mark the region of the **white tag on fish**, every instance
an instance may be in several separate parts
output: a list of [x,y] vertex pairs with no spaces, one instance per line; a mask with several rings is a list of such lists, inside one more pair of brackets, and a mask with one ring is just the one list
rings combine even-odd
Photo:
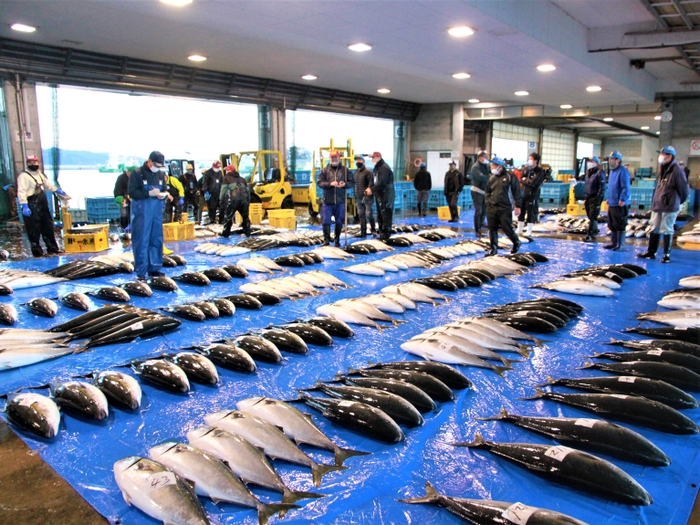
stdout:
[[583,426],[589,428],[593,428],[594,425],[600,421],[595,419],[580,418],[576,420],[574,424],[577,426]]
[[687,327],[680,327],[676,326],[678,327],[674,327],[674,330],[686,330],[689,328]]
[[607,277],[614,280],[614,278],[616,275],[615,273],[611,272],[606,272],[605,275]]
[[647,352],[649,356],[650,355],[661,356],[664,352],[663,350],[651,350]]
[[527,316],[528,314],[528,312],[526,311],[518,311],[520,312],[515,312],[513,315],[513,317],[518,317]]
[[573,449],[567,447],[557,446],[553,446],[545,451],[544,455],[552,458],[556,460],[561,462]]
[[618,394],[609,394],[610,397],[613,397],[621,399],[626,399],[630,396]]
[[631,383],[635,383],[636,379],[636,377],[628,376],[622,376],[618,378],[618,382]]
[[149,493],[161,488],[165,487],[169,485],[176,485],[177,481],[175,474],[172,472],[167,471],[165,472],[161,472],[155,473],[149,476],[147,480],[146,492]]
[[130,329],[133,331],[138,330],[142,330],[143,328],[143,324],[141,321],[130,326]]
[[519,502],[516,502],[507,508],[501,515],[502,518],[515,525],[526,525],[530,518],[538,509],[535,507],[529,506]]
[[354,402],[352,401],[347,400],[343,400],[339,402],[338,405],[342,407],[350,407],[354,405]]

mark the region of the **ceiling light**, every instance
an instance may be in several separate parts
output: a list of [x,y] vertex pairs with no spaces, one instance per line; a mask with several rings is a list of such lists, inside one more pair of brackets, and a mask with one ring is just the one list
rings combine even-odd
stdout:
[[564,109],[571,109],[572,107],[572,105],[570,104],[563,104],[559,106],[561,107],[559,108]]
[[461,73],[456,73],[451,76],[456,79],[466,79],[470,78],[471,75],[465,72],[459,72]]
[[159,0],[163,3],[172,5],[177,6],[183,6],[192,3],[193,0]]
[[377,90],[377,92],[383,94],[387,94],[391,92],[390,89],[385,88],[381,88]]
[[475,104],[480,102],[480,100],[475,98],[473,98],[468,100],[469,103]]
[[363,52],[368,51],[372,49],[372,46],[364,43],[358,43],[354,44],[348,45],[348,48],[353,51],[359,52]]
[[660,135],[660,131],[656,131],[656,134],[659,135]]
[[201,55],[195,54],[188,56],[189,61],[190,60],[196,62],[202,62],[207,60],[207,57]]
[[317,76],[310,74],[306,74],[301,77],[302,79],[311,81],[312,80],[316,80],[317,78]]
[[471,28],[463,25],[464,26],[458,26],[450,28],[447,31],[451,36],[461,38],[473,35],[475,31]]
[[11,28],[12,29],[20,32],[31,33],[36,31],[36,27],[23,24],[19,23],[15,23],[10,26]]
[[597,92],[602,91],[602,88],[599,86],[592,85],[594,86],[589,86],[585,89],[589,92]]
[[606,122],[610,122],[614,120],[612,117],[607,117],[603,119],[605,123]]
[[530,94],[528,93],[530,92],[522,90],[524,91],[516,91],[514,94],[517,96],[526,96]]
[[658,115],[654,117],[654,120],[658,121],[661,120],[661,116],[659,115]]
[[537,69],[542,72],[550,72],[556,70],[556,66],[555,66],[551,64],[543,64],[537,66]]
[[643,126],[639,129],[644,130],[648,130],[651,128],[648,126]]

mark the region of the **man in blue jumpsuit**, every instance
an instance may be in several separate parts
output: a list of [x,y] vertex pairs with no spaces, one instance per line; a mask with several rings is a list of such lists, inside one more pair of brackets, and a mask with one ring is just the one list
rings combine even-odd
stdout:
[[146,280],[146,274],[153,276],[164,276],[160,270],[162,266],[163,244],[163,199],[171,196],[165,191],[167,175],[162,169],[164,165],[164,155],[158,151],[153,151],[143,165],[132,173],[129,178],[128,193],[131,200],[131,217],[132,243],[135,269],[139,280]]
[[614,251],[618,250],[624,245],[629,209],[629,202],[631,194],[631,188],[630,175],[626,167],[622,165],[622,154],[616,150],[611,153],[608,159],[610,169],[608,187],[608,225],[610,232],[611,240],[610,244],[605,245],[604,248]]

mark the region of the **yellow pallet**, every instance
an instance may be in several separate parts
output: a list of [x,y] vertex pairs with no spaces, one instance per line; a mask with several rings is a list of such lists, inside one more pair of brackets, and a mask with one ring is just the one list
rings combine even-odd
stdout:
[[171,223],[163,223],[164,241],[167,242],[193,240],[195,237],[194,226],[194,222],[186,222],[184,223],[175,222]]
[[[438,219],[441,220],[449,220],[451,219],[451,215],[448,206],[444,206],[442,207],[437,207],[438,215]],[[458,207],[458,217],[461,212],[461,207]]]
[[270,226],[292,230],[296,230],[296,221],[295,210],[291,209],[282,209],[278,210],[267,210]]

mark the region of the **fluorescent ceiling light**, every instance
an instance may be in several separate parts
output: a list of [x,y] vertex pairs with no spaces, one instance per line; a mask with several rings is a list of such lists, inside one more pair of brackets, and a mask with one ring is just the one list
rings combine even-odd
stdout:
[[196,62],[202,62],[207,60],[207,57],[201,55],[195,54],[188,56],[189,61],[190,60]]
[[656,134],[659,135],[660,135],[660,131],[656,131]]
[[514,94],[517,96],[526,96],[530,94],[528,93],[530,92],[522,90],[524,91],[516,91]]
[[317,78],[317,76],[310,74],[305,74],[307,75],[303,75],[301,78],[305,80],[316,80]]
[[163,3],[172,5],[177,6],[182,6],[186,5],[191,4],[193,0],[159,0]]
[[614,120],[612,117],[607,117],[603,119],[605,122],[610,122]]
[[572,107],[572,105],[570,104],[563,104],[559,106],[561,107],[559,108],[564,109],[571,109]]
[[377,90],[377,92],[383,94],[387,94],[391,92],[390,89],[385,88],[381,88]]
[[589,86],[585,89],[589,92],[598,92],[602,90],[603,89],[599,86],[595,86],[595,85],[593,86]]
[[556,70],[556,66],[555,66],[551,64],[543,64],[537,66],[537,69],[542,72],[550,72]]
[[658,115],[654,117],[654,120],[658,121],[661,120],[661,116],[659,115]]
[[450,28],[447,31],[451,36],[461,38],[473,35],[475,31],[471,28],[467,26],[463,25],[462,26],[458,26]]
[[364,43],[358,43],[354,44],[348,45],[348,48],[353,51],[359,52],[363,52],[368,51],[372,49],[372,46]]
[[475,104],[480,102],[480,100],[475,98],[473,98],[468,100],[469,103]]
[[648,126],[643,126],[639,129],[644,130],[648,130],[651,128]]
[[466,79],[470,78],[471,75],[465,72],[461,72],[451,75],[456,79]]
[[12,30],[18,31],[20,32],[31,33],[36,31],[36,27],[23,24],[19,23],[15,23],[10,26]]

